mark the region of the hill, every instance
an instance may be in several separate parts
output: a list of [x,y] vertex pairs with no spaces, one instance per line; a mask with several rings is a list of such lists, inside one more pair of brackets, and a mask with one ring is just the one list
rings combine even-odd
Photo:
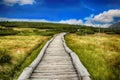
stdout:
[[109,27],[109,28],[116,29],[120,29],[120,22],[116,22],[118,23],[113,24],[110,26]]

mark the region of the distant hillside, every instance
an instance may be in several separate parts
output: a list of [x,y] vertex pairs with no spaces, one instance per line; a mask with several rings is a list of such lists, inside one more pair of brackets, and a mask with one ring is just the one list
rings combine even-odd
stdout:
[[108,27],[111,28],[116,29],[120,29],[120,22],[116,22],[118,23],[113,24],[110,26]]

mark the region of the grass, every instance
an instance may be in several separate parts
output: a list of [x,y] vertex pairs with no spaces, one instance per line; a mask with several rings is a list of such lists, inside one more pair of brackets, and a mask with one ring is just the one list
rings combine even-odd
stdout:
[[76,34],[68,34],[65,38],[67,42],[67,44],[79,57],[82,62],[88,70],[91,75],[92,80],[120,80],[120,45],[119,47],[120,43],[120,35],[115,35],[99,34],[102,36],[98,37],[98,34],[91,35],[85,36],[80,36]]
[[1,26],[0,27],[0,36],[11,35],[15,35],[19,33],[20,32],[12,29],[13,28],[8,28]]
[[[15,30],[22,31],[26,30],[26,31],[28,35],[27,35],[23,33],[22,35],[20,34],[16,35],[4,36],[0,36],[0,61],[4,63],[0,64],[0,79],[5,80],[12,80],[18,78],[18,77],[24,68],[26,67],[35,59],[39,52],[46,42],[47,41],[48,41],[51,36],[47,35],[45,36],[34,34],[29,33],[29,30],[33,31],[34,29],[33,30],[29,29],[19,29],[19,28]],[[41,33],[45,31],[47,30],[42,30],[41,29]],[[40,32],[40,29],[38,29],[39,30]],[[2,54],[4,53],[5,55]]]
[[57,33],[59,32],[56,32],[50,29],[43,29],[29,28],[15,28],[13,29],[20,32],[16,35],[27,36],[35,35],[48,36],[52,36]]
[[32,52],[24,61],[24,62],[19,69],[19,73],[18,71],[17,74],[15,76],[16,80],[17,79],[24,69],[26,67],[29,65],[31,64],[29,63],[32,63],[39,53],[42,48],[45,44],[47,40],[44,40],[40,45],[39,43],[38,47],[36,47],[36,49],[32,51]]

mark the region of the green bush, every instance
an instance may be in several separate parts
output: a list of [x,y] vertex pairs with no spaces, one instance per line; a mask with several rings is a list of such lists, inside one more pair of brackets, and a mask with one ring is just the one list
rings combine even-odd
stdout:
[[78,32],[75,33],[79,35],[81,35],[92,34],[96,33],[92,30],[88,30],[90,29],[84,30],[83,29]]
[[89,30],[88,28],[87,33],[88,34],[93,34],[96,33],[92,30]]
[[76,32],[77,35],[82,35],[82,32]]
[[52,36],[56,33],[54,32],[43,32],[41,33],[40,34],[40,35],[45,36]]
[[104,32],[107,34],[115,34],[115,32]]
[[20,32],[14,30],[11,28],[0,28],[0,36],[10,35],[14,35]]
[[115,32],[116,34],[120,34],[120,30],[116,30]]
[[0,50],[0,64],[9,63],[10,63],[11,59],[11,56],[10,56],[8,51],[6,50]]

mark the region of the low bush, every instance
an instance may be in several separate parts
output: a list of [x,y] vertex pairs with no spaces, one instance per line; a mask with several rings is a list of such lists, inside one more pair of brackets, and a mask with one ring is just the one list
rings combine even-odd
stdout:
[[120,30],[116,30],[115,32],[116,34],[120,34]]
[[88,28],[87,33],[88,34],[93,34],[96,33],[92,30],[89,30]]
[[82,30],[78,32],[75,33],[78,35],[84,35],[88,34],[92,34],[96,33],[92,30],[88,30],[90,29],[86,30]]
[[18,31],[16,31],[11,28],[0,28],[0,36],[10,35],[14,35],[20,32]]
[[115,32],[104,32],[107,34],[115,34]]
[[1,64],[10,63],[11,59],[11,56],[10,56],[8,51],[6,50],[0,50],[0,66]]
[[56,33],[54,32],[43,32],[41,33],[40,34],[40,35],[45,36],[52,36]]

